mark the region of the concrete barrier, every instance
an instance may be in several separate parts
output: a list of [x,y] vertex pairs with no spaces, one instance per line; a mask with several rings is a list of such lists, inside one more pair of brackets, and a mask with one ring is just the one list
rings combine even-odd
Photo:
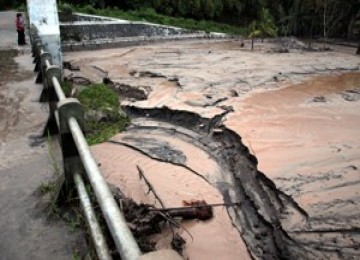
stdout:
[[44,50],[51,53],[52,57],[52,61],[54,65],[62,66],[62,58],[60,38],[60,34],[58,12],[57,7],[56,0],[49,0],[45,1],[41,0],[27,0],[27,6],[30,24],[30,27],[34,27],[37,31],[37,35],[41,40],[41,41],[44,46]]
[[63,51],[73,51],[99,49],[108,48],[123,47],[144,44],[148,44],[153,42],[195,39],[219,39],[228,38],[232,36],[222,33],[218,33],[190,30],[172,26],[162,25],[145,22],[136,22],[106,17],[89,15],[77,13],[73,15],[73,22],[66,21],[60,24],[60,28],[62,41],[62,47]]

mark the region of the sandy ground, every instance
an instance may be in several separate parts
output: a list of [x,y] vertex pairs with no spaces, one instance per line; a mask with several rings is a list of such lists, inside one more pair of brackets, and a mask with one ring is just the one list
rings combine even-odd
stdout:
[[[144,171],[145,176],[156,189],[157,194],[162,198],[166,207],[183,207],[183,201],[199,200],[204,200],[208,203],[223,203],[223,199],[220,193],[217,189],[189,170],[183,167],[164,162],[157,162],[138,152],[125,147],[114,144],[105,143],[94,147],[93,152],[102,165],[101,169],[108,177],[107,179],[110,183],[118,185],[124,193],[136,201],[155,205],[160,207],[152,194],[147,194],[147,187],[144,182],[139,180],[138,173],[136,166],[139,165]],[[225,207],[214,209],[214,218],[208,221],[186,221],[182,222],[182,226],[191,234],[191,236],[183,229],[179,229],[179,233],[186,241],[186,251],[185,256],[191,259],[203,259],[205,255],[211,255],[211,259],[218,259],[224,257],[227,259],[239,259],[239,256],[243,256],[243,259],[249,259],[246,247],[238,233],[233,227]],[[170,248],[169,243],[172,237],[170,232],[159,238],[157,248]],[[119,140],[120,136],[113,140]]]
[[[331,257],[338,258],[358,256],[360,223],[359,176],[360,118],[359,114],[360,58],[354,55],[356,49],[332,46],[333,50],[324,52],[310,52],[289,47],[290,53],[274,53],[278,46],[273,43],[257,43],[255,52],[250,52],[248,41],[243,49],[237,40],[217,41],[193,41],[164,43],[144,46],[88,52],[68,53],[65,58],[80,67],[80,72],[72,71],[70,76],[83,76],[95,82],[101,82],[103,77],[109,77],[114,83],[116,88],[125,87],[139,89],[149,96],[143,102],[129,98],[121,103],[129,108],[143,109],[162,109],[167,107],[174,111],[194,112],[204,118],[212,118],[221,115],[224,126],[240,135],[244,143],[257,158],[259,170],[298,206],[306,218],[305,222],[290,214],[281,223],[291,237],[300,242],[306,235],[306,245],[315,249],[322,248],[327,252],[335,252]],[[175,140],[179,136],[165,137],[165,132],[156,137],[153,132],[142,132],[138,129],[139,133],[130,131],[133,140],[125,133],[113,138],[125,147],[119,147],[108,143],[95,146],[94,151],[109,181],[119,186],[139,201],[147,200],[146,189],[134,180],[136,173],[136,164],[140,164],[159,189],[170,205],[176,205],[188,195],[181,193],[188,190],[193,196],[212,200],[211,186],[202,191],[201,185],[207,181],[215,187],[221,179],[226,182],[220,163]],[[232,259],[231,250],[240,249],[237,255],[238,259],[248,258],[250,254],[240,247],[242,240],[233,244],[224,252],[221,246],[207,245],[212,250],[205,253],[197,245],[197,240],[209,237],[216,227],[207,222],[209,234],[196,235],[196,224],[188,229],[195,234],[195,243],[187,243],[187,255],[199,259],[219,259],[215,256],[220,252],[224,259]],[[198,178],[196,183],[182,176],[190,173],[180,173],[173,164],[171,169],[154,162],[154,158],[182,165],[206,179]],[[230,237],[225,228],[220,236],[225,240]],[[158,154],[159,147],[171,147]],[[323,255],[310,255],[309,258],[327,257]],[[244,231],[238,228],[238,232],[244,237]],[[230,221],[223,217],[222,224]],[[167,183],[171,183],[170,192]],[[186,133],[189,137],[194,133]]]
[[81,247],[82,240],[77,232],[73,232],[70,228],[61,222],[49,220],[37,190],[42,183],[46,184],[53,176],[53,163],[50,158],[46,141],[40,137],[48,116],[47,104],[42,104],[38,102],[41,91],[41,85],[34,84],[35,78],[30,50],[28,46],[18,48],[14,26],[15,12],[0,12],[0,50],[1,54],[0,75],[0,235],[0,258],[5,260],[22,259],[70,259],[75,255],[74,250]]

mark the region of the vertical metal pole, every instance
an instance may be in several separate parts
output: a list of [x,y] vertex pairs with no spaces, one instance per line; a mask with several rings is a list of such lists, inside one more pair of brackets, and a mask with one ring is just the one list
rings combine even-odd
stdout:
[[80,202],[84,212],[89,228],[90,228],[90,232],[95,248],[99,260],[110,260],[112,259],[110,255],[109,250],[107,246],[106,241],[102,233],[100,226],[98,222],[89,197],[86,190],[83,179],[80,174],[76,173],[74,175],[74,180],[79,196]]

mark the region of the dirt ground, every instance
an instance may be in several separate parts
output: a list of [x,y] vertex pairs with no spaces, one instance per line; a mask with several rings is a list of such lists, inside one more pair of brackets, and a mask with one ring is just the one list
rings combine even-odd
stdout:
[[[359,130],[360,57],[355,55],[355,49],[330,45],[330,50],[318,50],[306,51],[302,42],[290,38],[281,43],[272,41],[257,42],[254,53],[250,51],[249,42],[242,48],[239,40],[193,41],[162,43],[143,46],[66,54],[65,58],[81,70],[66,72],[68,77],[82,76],[94,82],[101,82],[106,76],[111,84],[122,96],[122,105],[135,119],[128,131],[112,138],[110,142],[92,147],[108,181],[119,187],[138,202],[157,203],[137,177],[136,165],[141,165],[167,206],[180,206],[183,199],[204,199],[209,203],[240,200],[244,203],[241,209],[230,207],[215,212],[215,219],[204,223],[191,221],[184,224],[194,238],[184,235],[186,242],[185,256],[194,259],[229,259],[293,257],[318,259],[327,258],[355,258],[359,256],[360,237],[359,162],[360,134]],[[134,91],[142,92],[145,99],[125,94]],[[169,247],[160,239],[157,247]]]
[[54,171],[53,162],[49,153],[48,142],[40,137],[46,123],[48,114],[47,104],[38,103],[41,92],[41,85],[35,85],[36,74],[32,71],[34,67],[29,46],[17,47],[16,32],[14,28],[15,12],[0,12],[0,131],[0,258],[5,260],[22,259],[70,259],[77,255],[76,250],[83,248],[84,244],[81,234],[59,221],[52,221],[47,218],[47,213],[44,209],[44,204],[38,194],[37,190],[42,184],[46,184],[53,177]]
[[[214,208],[214,217],[208,221],[193,220],[181,221],[181,225],[174,231],[186,241],[183,256],[190,259],[297,259],[356,259],[360,257],[360,202],[359,198],[360,136],[360,57],[355,55],[356,49],[328,44],[330,50],[322,51],[323,44],[317,44],[315,50],[308,51],[302,42],[290,38],[280,42],[270,41],[256,42],[255,51],[251,53],[249,41],[245,41],[245,47],[241,47],[241,40],[209,40],[156,43],[150,45],[86,52],[67,53],[64,58],[81,71],[66,71],[66,77],[75,80],[80,76],[98,83],[105,79],[119,93],[123,108],[134,120],[126,132],[116,135],[108,142],[94,146],[92,149],[107,180],[136,201],[161,206],[139,176],[137,166],[141,167],[166,207],[178,207],[191,200],[204,200],[208,203],[227,203],[227,206]],[[36,189],[52,177],[53,168],[47,143],[39,137],[47,119],[47,106],[37,103],[42,88],[34,84],[35,78],[29,47],[17,47],[13,23],[15,12],[0,12],[0,197],[0,259],[70,259],[78,256],[75,248],[83,247],[81,234],[74,232],[66,225],[46,219]],[[170,248],[173,229],[151,237],[158,248]]]

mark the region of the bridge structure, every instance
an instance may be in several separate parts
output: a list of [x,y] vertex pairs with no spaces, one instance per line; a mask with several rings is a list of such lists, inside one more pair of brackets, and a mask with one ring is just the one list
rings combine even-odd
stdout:
[[[63,61],[61,47],[58,11],[56,1],[27,0],[27,6],[30,25],[30,37],[35,65],[35,71],[39,73],[35,83],[43,83],[43,88],[40,101],[49,103],[49,116],[46,131],[58,134],[62,155],[64,168],[62,177],[59,181],[56,194],[66,194],[76,189],[91,236],[98,259],[105,260],[112,259],[111,254],[102,231],[88,192],[85,187],[86,183],[90,183],[113,240],[122,259],[126,260],[145,259],[175,259],[179,257],[174,251],[166,250],[143,255],[125,220],[124,216],[115,201],[114,197],[91,152],[84,135],[84,112],[78,99],[66,97],[61,87],[63,79],[62,65]],[[61,199],[60,195],[55,198]]]

